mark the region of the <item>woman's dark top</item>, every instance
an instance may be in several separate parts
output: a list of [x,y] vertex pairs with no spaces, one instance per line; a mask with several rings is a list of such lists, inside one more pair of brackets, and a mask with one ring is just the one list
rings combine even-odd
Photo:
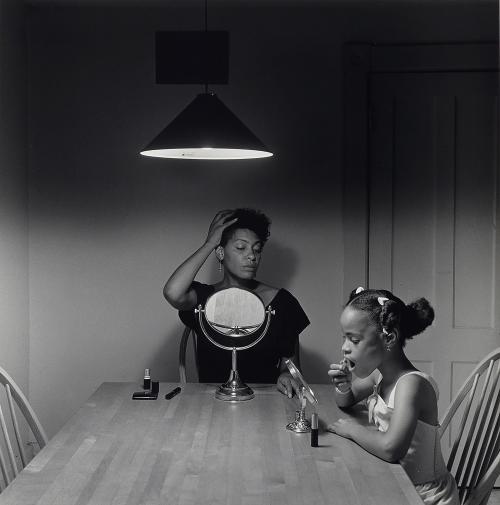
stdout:
[[[290,357],[294,355],[299,335],[310,323],[308,318],[296,298],[286,289],[281,288],[269,304],[275,311],[275,315],[271,316],[271,322],[268,331],[261,341],[254,346],[237,354],[237,369],[242,380],[249,383],[275,383],[279,375],[279,362],[281,357]],[[203,333],[198,322],[198,317],[193,310],[179,311],[179,317],[185,325],[195,330],[197,337],[197,351],[199,382],[213,382],[218,383],[227,381],[231,368],[231,351],[221,349],[210,342]],[[215,292],[214,286],[193,281],[191,286],[197,294],[197,305],[204,305],[209,296]]]

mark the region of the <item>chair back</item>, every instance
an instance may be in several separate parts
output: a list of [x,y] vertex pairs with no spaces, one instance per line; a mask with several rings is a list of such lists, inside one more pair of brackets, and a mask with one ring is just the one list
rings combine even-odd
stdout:
[[35,413],[21,390],[12,378],[4,369],[0,367],[0,383],[3,387],[5,394],[0,395],[0,468],[1,472],[0,485],[0,491],[10,483],[27,464],[26,446],[30,444],[26,435],[24,443],[21,434],[29,431],[18,421],[18,412],[24,417],[25,422],[32,433],[39,447],[43,448],[46,444],[48,439]]
[[500,472],[500,347],[489,354],[477,365],[461,387],[445,413],[441,423],[441,439],[446,431],[450,436],[453,432],[451,451],[447,464],[448,469],[455,477],[459,491],[460,503],[468,505],[486,504],[494,484]]
[[196,371],[198,371],[197,352],[197,337],[195,331],[189,327],[185,325],[181,339],[180,343],[179,352],[179,382],[183,384],[187,383],[186,364],[187,359],[186,359],[190,336],[192,335],[192,343],[194,354],[194,359],[196,366]]

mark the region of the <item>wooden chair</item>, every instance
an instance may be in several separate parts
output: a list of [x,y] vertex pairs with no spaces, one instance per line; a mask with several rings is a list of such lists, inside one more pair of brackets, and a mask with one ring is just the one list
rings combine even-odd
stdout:
[[[33,434],[38,445],[42,449],[46,444],[48,439],[35,413],[21,390],[12,378],[4,369],[0,367],[0,384],[4,385],[7,408],[6,407],[7,414],[4,416],[4,410],[0,403],[0,423],[3,440],[0,436],[0,467],[3,478],[4,487],[10,483],[19,473],[18,461],[16,461],[15,450],[17,451],[22,467],[26,466],[28,461],[25,449],[25,445],[32,445],[32,442],[23,442],[20,432],[28,432],[27,426]],[[22,424],[20,429],[16,413],[17,410],[21,412],[27,424],[26,428]],[[10,471],[7,465],[4,450],[7,452],[9,461]],[[15,438],[17,449],[12,442],[12,438]],[[0,478],[0,492],[2,489],[2,482]]]
[[193,339],[194,357],[197,370],[197,338],[196,333],[192,329],[185,325],[181,339],[180,343],[179,352],[179,380],[181,384],[185,384],[187,382],[186,369],[186,356],[189,338],[192,333]]
[[474,369],[458,392],[448,408],[441,423],[441,439],[450,427],[450,420],[456,421],[460,424],[454,426],[453,430],[456,434],[448,461],[447,467],[455,477],[459,491],[460,503],[466,505],[486,505],[490,494],[496,480],[500,472],[500,347],[486,356]]

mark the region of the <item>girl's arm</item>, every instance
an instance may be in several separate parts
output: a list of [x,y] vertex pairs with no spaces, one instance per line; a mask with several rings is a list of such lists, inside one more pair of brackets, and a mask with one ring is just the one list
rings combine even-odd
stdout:
[[229,219],[234,212],[230,210],[225,210],[217,213],[210,226],[207,238],[204,244],[178,267],[166,282],[163,291],[164,296],[169,303],[175,308],[179,310],[187,310],[194,307],[197,301],[197,297],[195,291],[190,287],[199,270],[213,250],[219,245],[224,229],[236,222],[237,218]]
[[344,419],[341,419],[328,427],[329,430],[342,436],[351,439],[366,450],[382,459],[391,462],[397,462],[405,456],[412,440],[422,407],[431,398],[435,398],[433,391],[431,397],[429,387],[432,391],[432,386],[423,379],[415,375],[410,375],[400,380],[395,394],[394,409],[388,430],[384,432],[364,427]]
[[373,372],[369,377],[363,379],[357,378],[352,382],[352,374],[342,364],[332,363],[328,374],[331,378],[334,384],[334,397],[338,406],[342,408],[346,408],[351,406],[368,397],[373,392],[373,388],[376,383],[376,379],[378,375],[377,371]]
[[365,399],[373,392],[373,388],[376,382],[377,373],[374,373],[368,377],[363,379],[357,378],[352,382],[350,391],[346,394],[342,392],[336,387],[334,389],[335,398],[338,406],[343,408],[351,406]]

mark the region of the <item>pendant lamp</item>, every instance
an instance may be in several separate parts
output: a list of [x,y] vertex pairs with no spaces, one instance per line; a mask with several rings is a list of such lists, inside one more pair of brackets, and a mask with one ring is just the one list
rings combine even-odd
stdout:
[[274,155],[214,93],[205,92],[197,96],[140,154],[147,156],[166,158],[220,160],[247,159],[269,157]]
[[[205,92],[200,94],[176,117],[157,136],[140,154],[145,156],[167,158],[207,160],[227,160],[261,158],[273,156],[273,154],[223,102],[213,93],[208,91],[207,78],[205,74]],[[205,0],[205,35],[207,32],[207,0]]]

